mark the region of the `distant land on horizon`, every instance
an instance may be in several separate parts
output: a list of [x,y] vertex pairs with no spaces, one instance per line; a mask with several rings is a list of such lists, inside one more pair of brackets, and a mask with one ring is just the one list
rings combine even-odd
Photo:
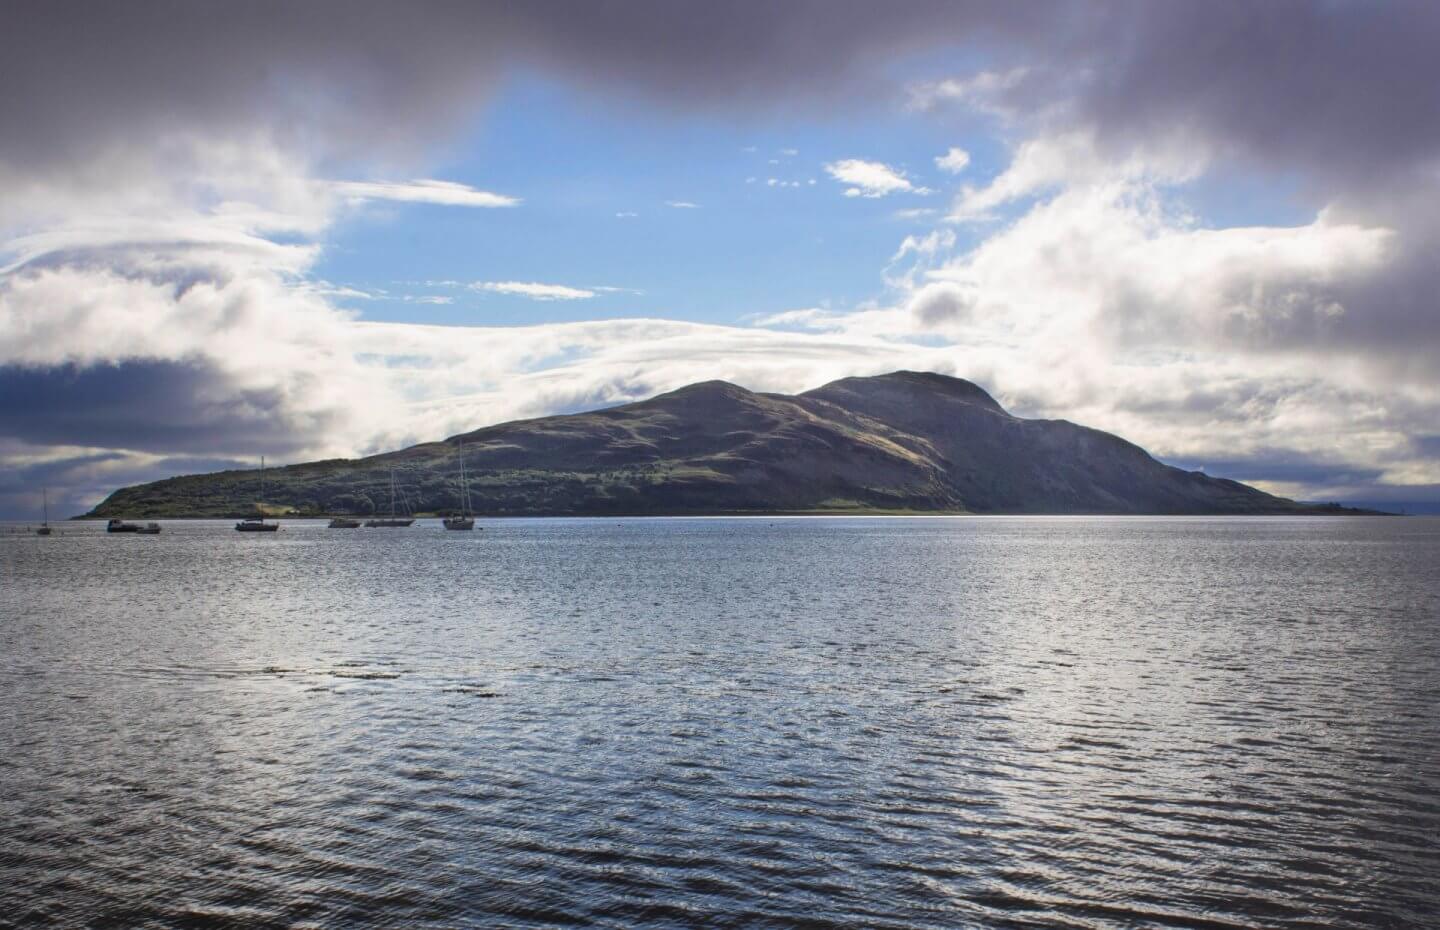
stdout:
[[[311,516],[388,513],[391,472],[409,513],[447,513],[458,509],[460,456],[462,448],[478,515],[493,516],[684,515],[737,513],[1282,514],[1361,513],[1341,506],[1306,504],[1277,497],[1238,482],[1165,465],[1121,437],[1061,420],[1022,419],[1009,414],[984,390],[969,381],[932,373],[901,371],[882,376],[845,378],[795,396],[754,392],[722,380],[694,384],[647,400],[595,411],[508,422],[384,454],[270,468],[262,508],[269,515]],[[228,517],[254,513],[262,491],[259,470],[235,470],[171,478],[117,490],[85,517],[94,518]]]

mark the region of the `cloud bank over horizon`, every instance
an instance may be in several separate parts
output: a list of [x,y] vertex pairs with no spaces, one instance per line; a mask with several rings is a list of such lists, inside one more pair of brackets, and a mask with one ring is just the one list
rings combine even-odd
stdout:
[[[32,515],[47,484],[70,512],[86,509],[116,486],[187,471],[373,452],[514,418],[624,402],[711,377],[789,393],[848,375],[918,367],[976,380],[1020,415],[1062,417],[1121,434],[1165,459],[1305,498],[1440,500],[1440,265],[1440,64],[1440,9],[1426,3],[1169,5],[1101,0],[1004,8],[988,3],[625,4],[139,4],[123,9],[60,2],[10,16],[0,78],[23,91],[0,98],[0,122],[27,130],[0,135],[0,397],[0,515]],[[874,292],[777,314],[738,305],[729,324],[628,313],[578,319],[573,310],[631,290],[588,284],[565,269],[472,281],[453,290],[562,312],[509,325],[367,320],[362,290],[320,280],[316,266],[355,218],[417,208],[525,217],[538,195],[478,177],[431,176],[447,153],[486,125],[486,109],[516,73],[539,73],[576,94],[625,101],[657,121],[773,124],[811,119],[861,127],[842,149],[787,148],[767,161],[776,183],[813,188],[845,206],[935,207],[874,266]],[[1292,222],[1213,222],[1192,208],[1196,190],[1284,189],[1301,218]],[[909,164],[866,140],[865,122],[899,112],[952,139]],[[708,192],[661,202],[678,222],[718,222],[727,207]],[[645,285],[640,261],[615,283]],[[417,305],[452,301],[428,292],[405,295]],[[987,149],[999,168],[978,170]]]

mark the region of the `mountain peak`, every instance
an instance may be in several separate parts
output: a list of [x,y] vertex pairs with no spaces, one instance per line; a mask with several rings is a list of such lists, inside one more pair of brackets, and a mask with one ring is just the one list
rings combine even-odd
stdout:
[[683,413],[688,416],[716,415],[723,410],[752,406],[760,401],[759,395],[741,386],[722,380],[710,380],[691,384],[626,406],[643,409],[663,409]]
[[658,395],[658,397],[677,396],[750,396],[754,393],[734,383],[716,379],[689,384],[666,394]]
[[913,398],[942,396],[1002,413],[1004,409],[983,388],[967,380],[937,373],[906,370],[899,370],[885,374],[843,378],[807,392],[803,396],[840,403],[847,397],[892,397],[897,400]]

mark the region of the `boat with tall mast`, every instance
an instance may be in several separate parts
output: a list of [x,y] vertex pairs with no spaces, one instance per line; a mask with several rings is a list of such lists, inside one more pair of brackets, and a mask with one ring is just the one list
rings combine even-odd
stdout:
[[261,498],[255,502],[257,512],[257,516],[245,518],[235,525],[235,530],[243,532],[274,532],[279,530],[279,523],[265,522],[262,502],[265,496],[266,485],[265,480],[265,461],[262,455],[261,460]]
[[390,472],[390,516],[386,518],[373,518],[365,522],[365,527],[376,528],[384,528],[407,527],[414,523],[414,517],[401,517],[397,515],[396,506],[396,490],[394,468]]
[[466,531],[473,530],[475,522],[473,515],[465,470],[465,456],[462,442],[460,446],[460,484],[461,514],[444,517],[443,524],[446,530]]
[[40,536],[49,536],[53,534],[53,529],[49,526],[48,515],[48,489],[42,487],[42,493],[44,516],[44,520],[41,526],[36,530],[36,534]]

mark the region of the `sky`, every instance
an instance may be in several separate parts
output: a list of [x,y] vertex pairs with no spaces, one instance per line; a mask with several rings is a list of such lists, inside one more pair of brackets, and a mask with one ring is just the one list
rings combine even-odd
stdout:
[[1431,2],[894,2],[309,2],[92,4],[0,2],[0,9],[0,321],[0,517],[34,519],[46,487],[55,515],[84,512],[117,487],[183,473],[374,453],[511,419],[615,405],[712,377],[767,391],[799,392],[840,377],[921,368],[971,379],[1020,416],[1062,418],[1121,434],[1164,461],[1309,500],[1440,504],[1440,56],[1440,6]]

